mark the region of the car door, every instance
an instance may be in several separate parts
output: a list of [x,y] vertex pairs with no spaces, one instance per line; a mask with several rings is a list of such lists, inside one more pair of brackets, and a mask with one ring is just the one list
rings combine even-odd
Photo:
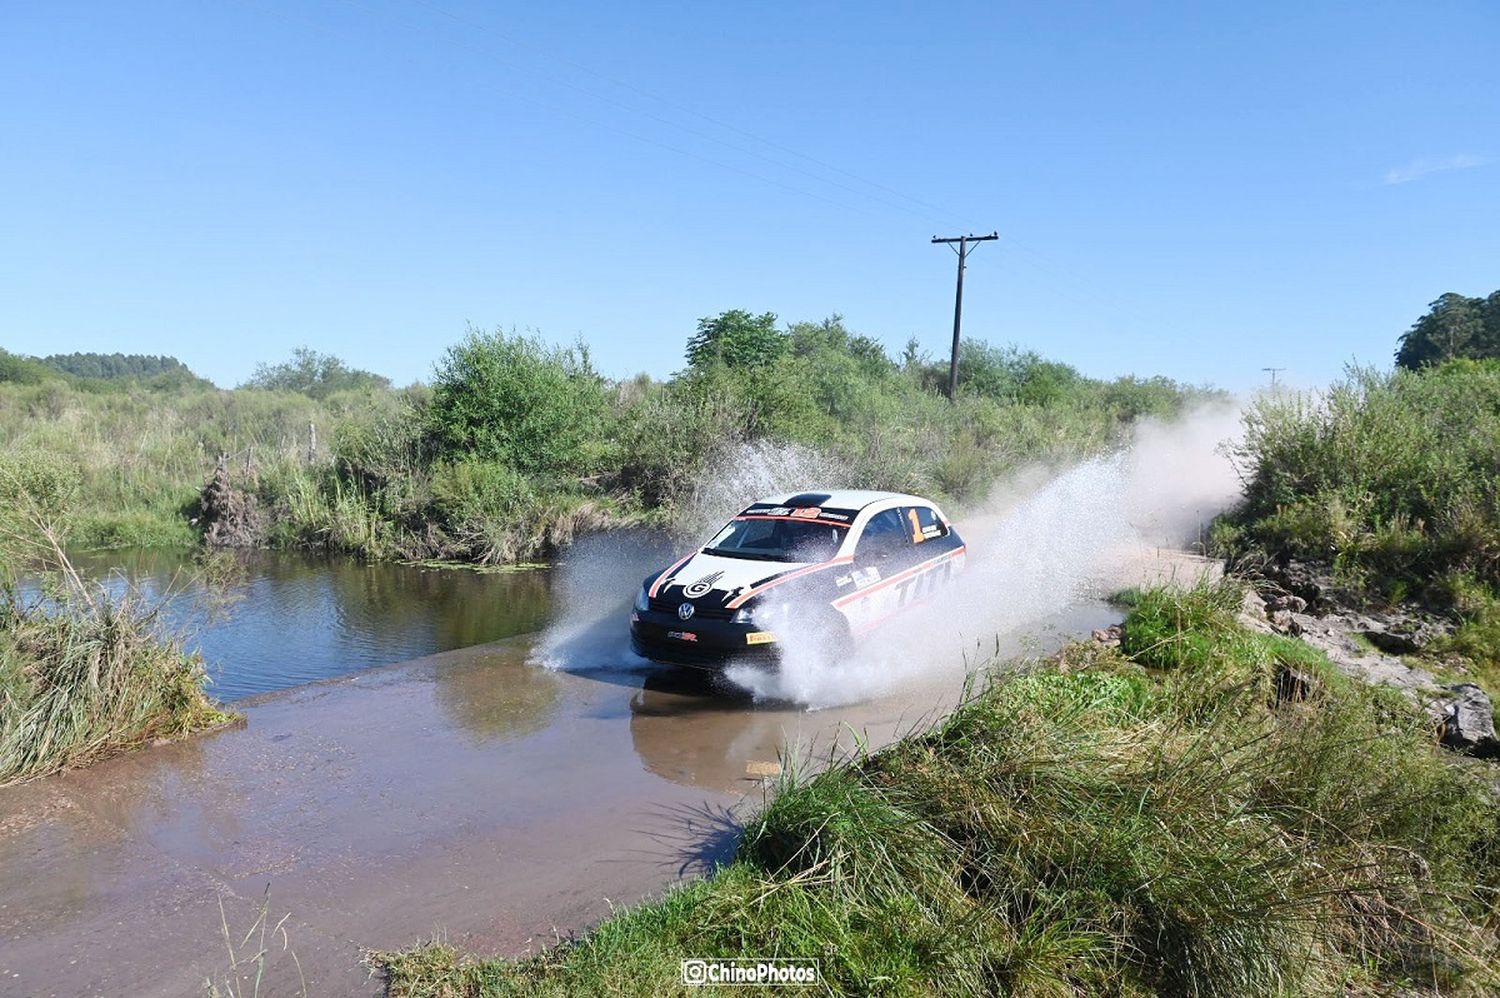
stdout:
[[[914,555],[913,532],[902,509],[898,507],[877,512],[868,520],[856,542],[847,586],[842,586],[834,605],[847,617],[851,631],[857,633],[873,626],[898,608],[899,594],[894,583],[911,566]],[[845,588],[852,590],[846,594],[842,592]]]
[[902,509],[912,536],[913,554],[907,575],[894,584],[899,593],[898,608],[925,600],[942,588],[963,565],[964,551],[961,541],[933,507],[923,504],[915,504]]

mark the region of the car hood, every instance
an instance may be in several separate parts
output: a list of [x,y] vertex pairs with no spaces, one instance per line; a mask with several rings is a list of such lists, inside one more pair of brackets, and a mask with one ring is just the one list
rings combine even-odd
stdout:
[[655,595],[690,599],[716,605],[726,604],[755,588],[779,577],[821,563],[769,561],[726,557],[698,552],[668,571],[657,583]]

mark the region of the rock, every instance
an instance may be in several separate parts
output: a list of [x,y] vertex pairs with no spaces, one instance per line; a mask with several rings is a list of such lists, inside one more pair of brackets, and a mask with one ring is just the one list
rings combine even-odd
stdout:
[[1252,630],[1264,633],[1275,633],[1277,629],[1271,616],[1267,611],[1267,604],[1254,589],[1247,589],[1242,599],[1241,607],[1237,615],[1238,622]]
[[1113,624],[1106,628],[1092,630],[1092,640],[1103,645],[1112,647],[1120,644],[1123,631],[1122,624]]
[[1422,651],[1451,634],[1454,629],[1453,622],[1437,617],[1419,613],[1397,610],[1378,613],[1368,621],[1369,625],[1362,633],[1366,640],[1382,651],[1394,654],[1414,654]]
[[1500,754],[1500,742],[1496,738],[1492,702],[1483,689],[1471,683],[1462,683],[1446,688],[1446,695],[1429,704],[1429,713],[1440,727],[1442,743],[1449,747],[1478,756],[1493,757]]
[[1275,697],[1277,703],[1300,702],[1309,699],[1317,687],[1317,680],[1310,674],[1286,663],[1278,663],[1275,679]]
[[1346,674],[1366,682],[1394,687],[1414,696],[1419,691],[1438,685],[1434,675],[1424,670],[1412,667],[1397,657],[1371,650],[1356,637],[1371,626],[1369,619],[1356,615],[1330,614],[1322,617],[1285,611],[1272,616],[1282,633],[1297,637],[1326,654],[1334,666]]
[[1267,580],[1276,584],[1286,596],[1294,597],[1302,601],[1301,609],[1295,609],[1289,605],[1282,608],[1296,612],[1310,611],[1320,613],[1334,608],[1337,587],[1330,573],[1300,561],[1290,560],[1285,563],[1266,566],[1263,573]]
[[1266,606],[1273,612],[1284,611],[1294,613],[1302,613],[1307,610],[1308,604],[1306,600],[1293,594],[1280,594],[1266,601]]

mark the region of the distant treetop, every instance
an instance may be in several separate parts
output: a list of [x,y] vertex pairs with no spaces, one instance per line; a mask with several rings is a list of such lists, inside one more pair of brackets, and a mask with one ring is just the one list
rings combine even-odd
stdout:
[[163,355],[123,354],[118,352],[110,354],[76,352],[67,354],[56,354],[39,359],[41,363],[59,372],[77,377],[108,380],[156,378],[163,375],[188,380],[198,380],[197,375],[182,362],[174,357]]
[[1427,312],[1402,336],[1396,358],[1397,366],[1415,369],[1456,358],[1500,358],[1500,290],[1485,298],[1469,297],[1450,292],[1433,302]]
[[288,361],[272,365],[262,363],[257,365],[254,373],[242,387],[266,390],[296,392],[319,400],[337,391],[391,387],[391,381],[383,376],[347,366],[342,360],[332,355],[322,354],[307,347],[298,347]]
[[718,363],[733,368],[756,368],[770,363],[785,353],[790,341],[789,334],[777,330],[777,315],[769,311],[756,316],[745,310],[733,309],[721,313],[716,317],[700,319],[696,332],[690,339],[685,353],[690,367],[701,369]]

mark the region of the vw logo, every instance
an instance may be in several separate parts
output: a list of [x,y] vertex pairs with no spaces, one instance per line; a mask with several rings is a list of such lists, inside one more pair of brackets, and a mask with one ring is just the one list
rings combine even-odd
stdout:
[[695,607],[693,603],[689,602],[682,602],[678,608],[677,613],[680,619],[685,621],[691,618],[695,612]]

